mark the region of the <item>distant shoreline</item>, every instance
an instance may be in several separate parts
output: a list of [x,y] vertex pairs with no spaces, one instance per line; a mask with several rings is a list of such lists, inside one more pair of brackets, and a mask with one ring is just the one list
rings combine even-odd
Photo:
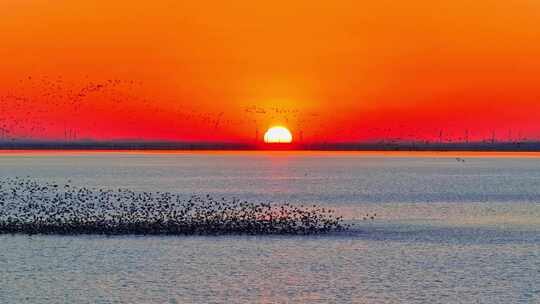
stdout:
[[443,152],[447,151],[470,152],[540,152],[540,142],[502,142],[488,143],[484,142],[466,143],[351,143],[322,143],[288,144],[238,143],[196,142],[167,142],[163,141],[145,142],[126,141],[104,142],[85,141],[67,142],[50,141],[46,142],[24,141],[12,141],[10,142],[0,142],[0,150],[115,150],[161,150],[165,151],[176,150],[199,150],[232,151],[267,150],[288,150],[311,151],[424,151]]

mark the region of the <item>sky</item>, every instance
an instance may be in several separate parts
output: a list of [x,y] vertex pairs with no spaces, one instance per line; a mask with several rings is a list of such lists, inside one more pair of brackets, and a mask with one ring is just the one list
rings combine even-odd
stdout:
[[189,0],[117,1],[95,0],[1,0],[0,5],[0,139],[81,140],[260,141],[268,127],[279,125],[289,128],[296,141],[318,142],[399,141],[472,141],[496,138],[500,140],[540,140],[540,8],[540,2],[535,0],[443,0],[439,1],[419,0],[400,1],[322,0]]

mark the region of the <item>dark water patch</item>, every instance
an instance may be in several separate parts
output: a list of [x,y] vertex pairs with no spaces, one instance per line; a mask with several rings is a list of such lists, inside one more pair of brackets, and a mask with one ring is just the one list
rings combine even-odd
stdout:
[[514,227],[511,229],[504,226],[500,227],[492,226],[456,226],[406,223],[381,223],[374,225],[360,225],[339,234],[346,235],[365,240],[386,242],[390,241],[394,242],[413,243],[447,244],[476,245],[527,245],[525,244],[535,245],[540,244],[540,232],[537,228],[527,227]]

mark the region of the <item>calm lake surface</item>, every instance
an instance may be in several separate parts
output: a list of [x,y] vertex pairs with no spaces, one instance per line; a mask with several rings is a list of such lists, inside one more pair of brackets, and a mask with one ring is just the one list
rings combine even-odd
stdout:
[[[67,182],[80,186],[110,188],[127,188],[139,191],[167,191],[185,194],[210,194],[216,197],[234,197],[251,201],[302,204],[316,204],[331,207],[355,225],[352,231],[322,236],[221,236],[217,237],[73,236],[44,236],[0,235],[0,303],[540,303],[540,154],[408,153],[278,152],[189,152],[167,153],[137,152],[0,152],[0,178],[20,176],[46,181]],[[375,220],[362,220],[368,214],[377,213]]]

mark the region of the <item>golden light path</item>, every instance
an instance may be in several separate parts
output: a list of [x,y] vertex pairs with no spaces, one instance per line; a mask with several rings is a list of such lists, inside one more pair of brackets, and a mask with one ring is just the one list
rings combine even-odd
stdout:
[[286,128],[281,126],[277,126],[269,129],[267,131],[264,135],[264,142],[267,143],[291,143],[293,139],[291,132]]

